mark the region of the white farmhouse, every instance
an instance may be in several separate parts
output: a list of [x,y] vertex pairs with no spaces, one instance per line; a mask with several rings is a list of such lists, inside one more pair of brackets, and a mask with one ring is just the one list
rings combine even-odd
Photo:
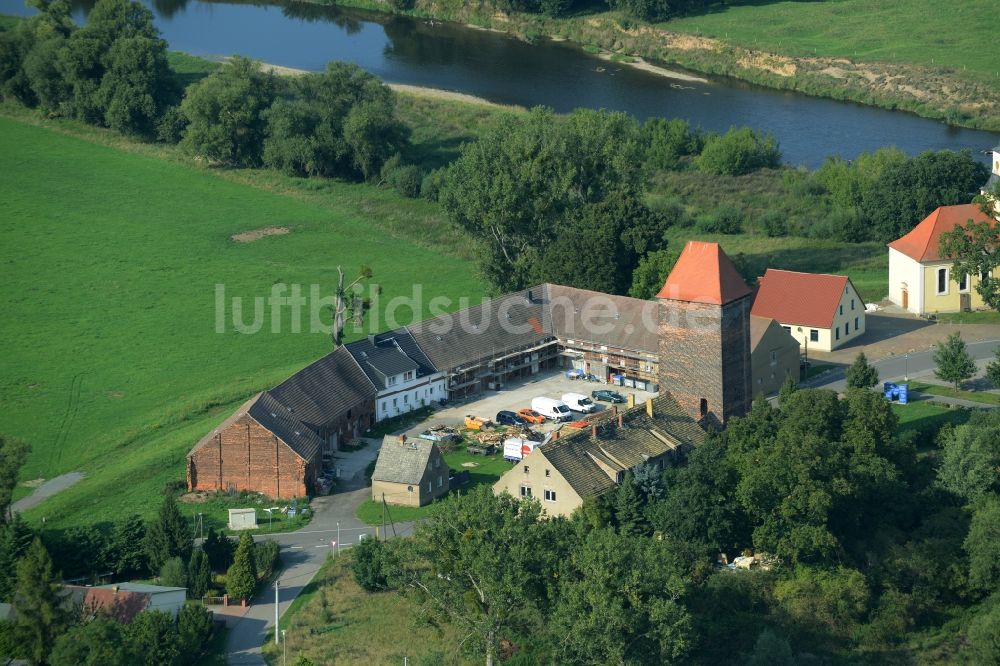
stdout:
[[445,373],[436,370],[406,329],[398,329],[382,334],[369,336],[365,339],[346,345],[347,349],[377,390],[375,418],[376,422],[401,415],[447,397]]
[[800,348],[818,351],[831,351],[862,335],[865,330],[865,305],[848,276],[807,273],[770,269],[760,279],[751,312],[753,316],[773,318],[799,342]]

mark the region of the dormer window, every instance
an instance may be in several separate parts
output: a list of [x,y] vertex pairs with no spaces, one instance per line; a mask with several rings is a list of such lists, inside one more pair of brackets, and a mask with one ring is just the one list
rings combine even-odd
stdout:
[[414,375],[413,371],[407,371],[404,375],[404,381],[412,380]]
[[398,379],[398,376],[391,376],[387,378],[387,384],[388,386],[392,386],[396,384]]

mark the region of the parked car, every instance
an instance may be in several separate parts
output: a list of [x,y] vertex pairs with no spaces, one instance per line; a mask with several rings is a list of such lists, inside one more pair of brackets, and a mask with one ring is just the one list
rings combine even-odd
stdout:
[[513,411],[508,411],[504,410],[497,413],[495,421],[498,425],[521,426],[527,426],[527,421]]
[[591,400],[584,395],[576,393],[567,393],[562,395],[562,401],[573,411],[584,413],[592,413],[598,408]]
[[535,424],[540,424],[546,421],[545,417],[537,412],[529,408],[523,408],[518,411],[517,414],[528,423]]
[[531,407],[532,409],[548,419],[555,421],[568,421],[573,419],[570,409],[563,401],[551,398],[543,397],[537,397],[532,400]]
[[626,402],[626,398],[616,391],[608,390],[596,390],[591,393],[592,398],[597,401],[609,402],[613,404],[623,404]]

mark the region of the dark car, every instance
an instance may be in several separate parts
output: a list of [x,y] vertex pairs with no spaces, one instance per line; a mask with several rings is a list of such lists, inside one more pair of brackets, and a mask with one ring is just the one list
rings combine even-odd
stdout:
[[527,426],[527,421],[513,411],[499,411],[496,416],[495,422],[500,425],[519,426]]
[[591,397],[596,401],[609,402],[613,404],[622,404],[626,402],[625,397],[615,391],[607,390],[597,390],[592,392]]

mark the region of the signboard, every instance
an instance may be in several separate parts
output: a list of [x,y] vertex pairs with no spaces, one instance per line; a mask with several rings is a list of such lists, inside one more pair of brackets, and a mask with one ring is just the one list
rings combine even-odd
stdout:
[[908,384],[898,384],[898,400],[899,404],[908,404]]

